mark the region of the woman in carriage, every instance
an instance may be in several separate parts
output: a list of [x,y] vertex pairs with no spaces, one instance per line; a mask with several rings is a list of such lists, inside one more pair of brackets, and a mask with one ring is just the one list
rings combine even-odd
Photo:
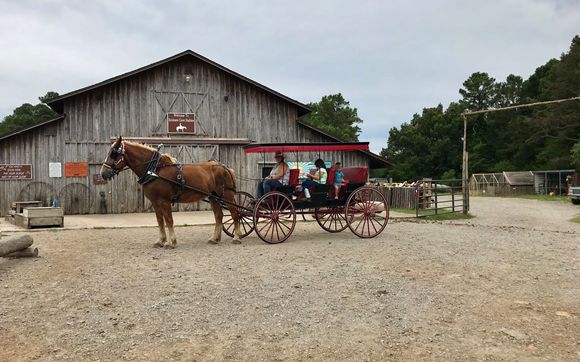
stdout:
[[277,151],[275,154],[276,165],[271,171],[269,175],[258,183],[257,190],[256,194],[258,199],[265,194],[269,192],[274,188],[278,188],[283,185],[288,185],[290,176],[290,168],[285,161],[285,156],[281,151]]

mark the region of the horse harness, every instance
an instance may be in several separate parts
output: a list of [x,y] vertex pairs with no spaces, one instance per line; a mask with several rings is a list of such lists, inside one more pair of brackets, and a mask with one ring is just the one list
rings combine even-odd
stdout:
[[[178,202],[182,194],[188,191],[200,193],[206,196],[211,200],[215,200],[222,202],[222,198],[225,190],[236,192],[235,185],[235,180],[229,169],[224,164],[219,164],[219,166],[223,167],[232,178],[234,181],[234,187],[232,188],[225,186],[225,179],[222,185],[221,195],[213,191],[209,193],[186,184],[183,173],[183,164],[179,163],[170,164],[159,166],[159,161],[161,157],[159,150],[156,150],[148,164],[145,173],[139,178],[138,183],[142,185],[145,185],[157,179],[161,179],[178,187],[178,191],[172,198],[172,205]],[[157,170],[162,167],[167,167],[170,166],[175,166],[177,170],[176,180],[171,179],[157,174]]]

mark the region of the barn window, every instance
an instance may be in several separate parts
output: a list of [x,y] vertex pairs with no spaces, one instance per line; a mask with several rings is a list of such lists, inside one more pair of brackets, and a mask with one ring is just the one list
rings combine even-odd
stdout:
[[261,178],[264,178],[270,174],[271,170],[275,167],[275,163],[273,162],[259,162],[258,166],[259,170],[259,174],[261,175]]

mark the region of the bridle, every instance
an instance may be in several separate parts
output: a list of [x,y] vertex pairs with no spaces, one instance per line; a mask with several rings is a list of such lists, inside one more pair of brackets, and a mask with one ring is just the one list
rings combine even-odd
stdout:
[[[124,144],[122,141],[118,147],[113,147],[110,152],[109,157],[113,161],[112,165],[107,164],[106,161],[101,165],[104,167],[110,169],[113,173],[115,176],[128,167],[125,159],[125,149]],[[120,162],[125,162],[125,166],[119,167]]]

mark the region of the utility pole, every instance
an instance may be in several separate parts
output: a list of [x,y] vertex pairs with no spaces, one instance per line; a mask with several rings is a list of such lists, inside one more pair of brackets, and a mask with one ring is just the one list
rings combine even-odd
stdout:
[[467,115],[463,112],[462,117],[464,122],[463,143],[462,168],[462,183],[463,203],[462,201],[463,209],[463,213],[467,214],[469,210],[469,204],[468,200],[469,196],[468,185],[468,170],[467,157],[468,157],[466,148],[467,140]]

